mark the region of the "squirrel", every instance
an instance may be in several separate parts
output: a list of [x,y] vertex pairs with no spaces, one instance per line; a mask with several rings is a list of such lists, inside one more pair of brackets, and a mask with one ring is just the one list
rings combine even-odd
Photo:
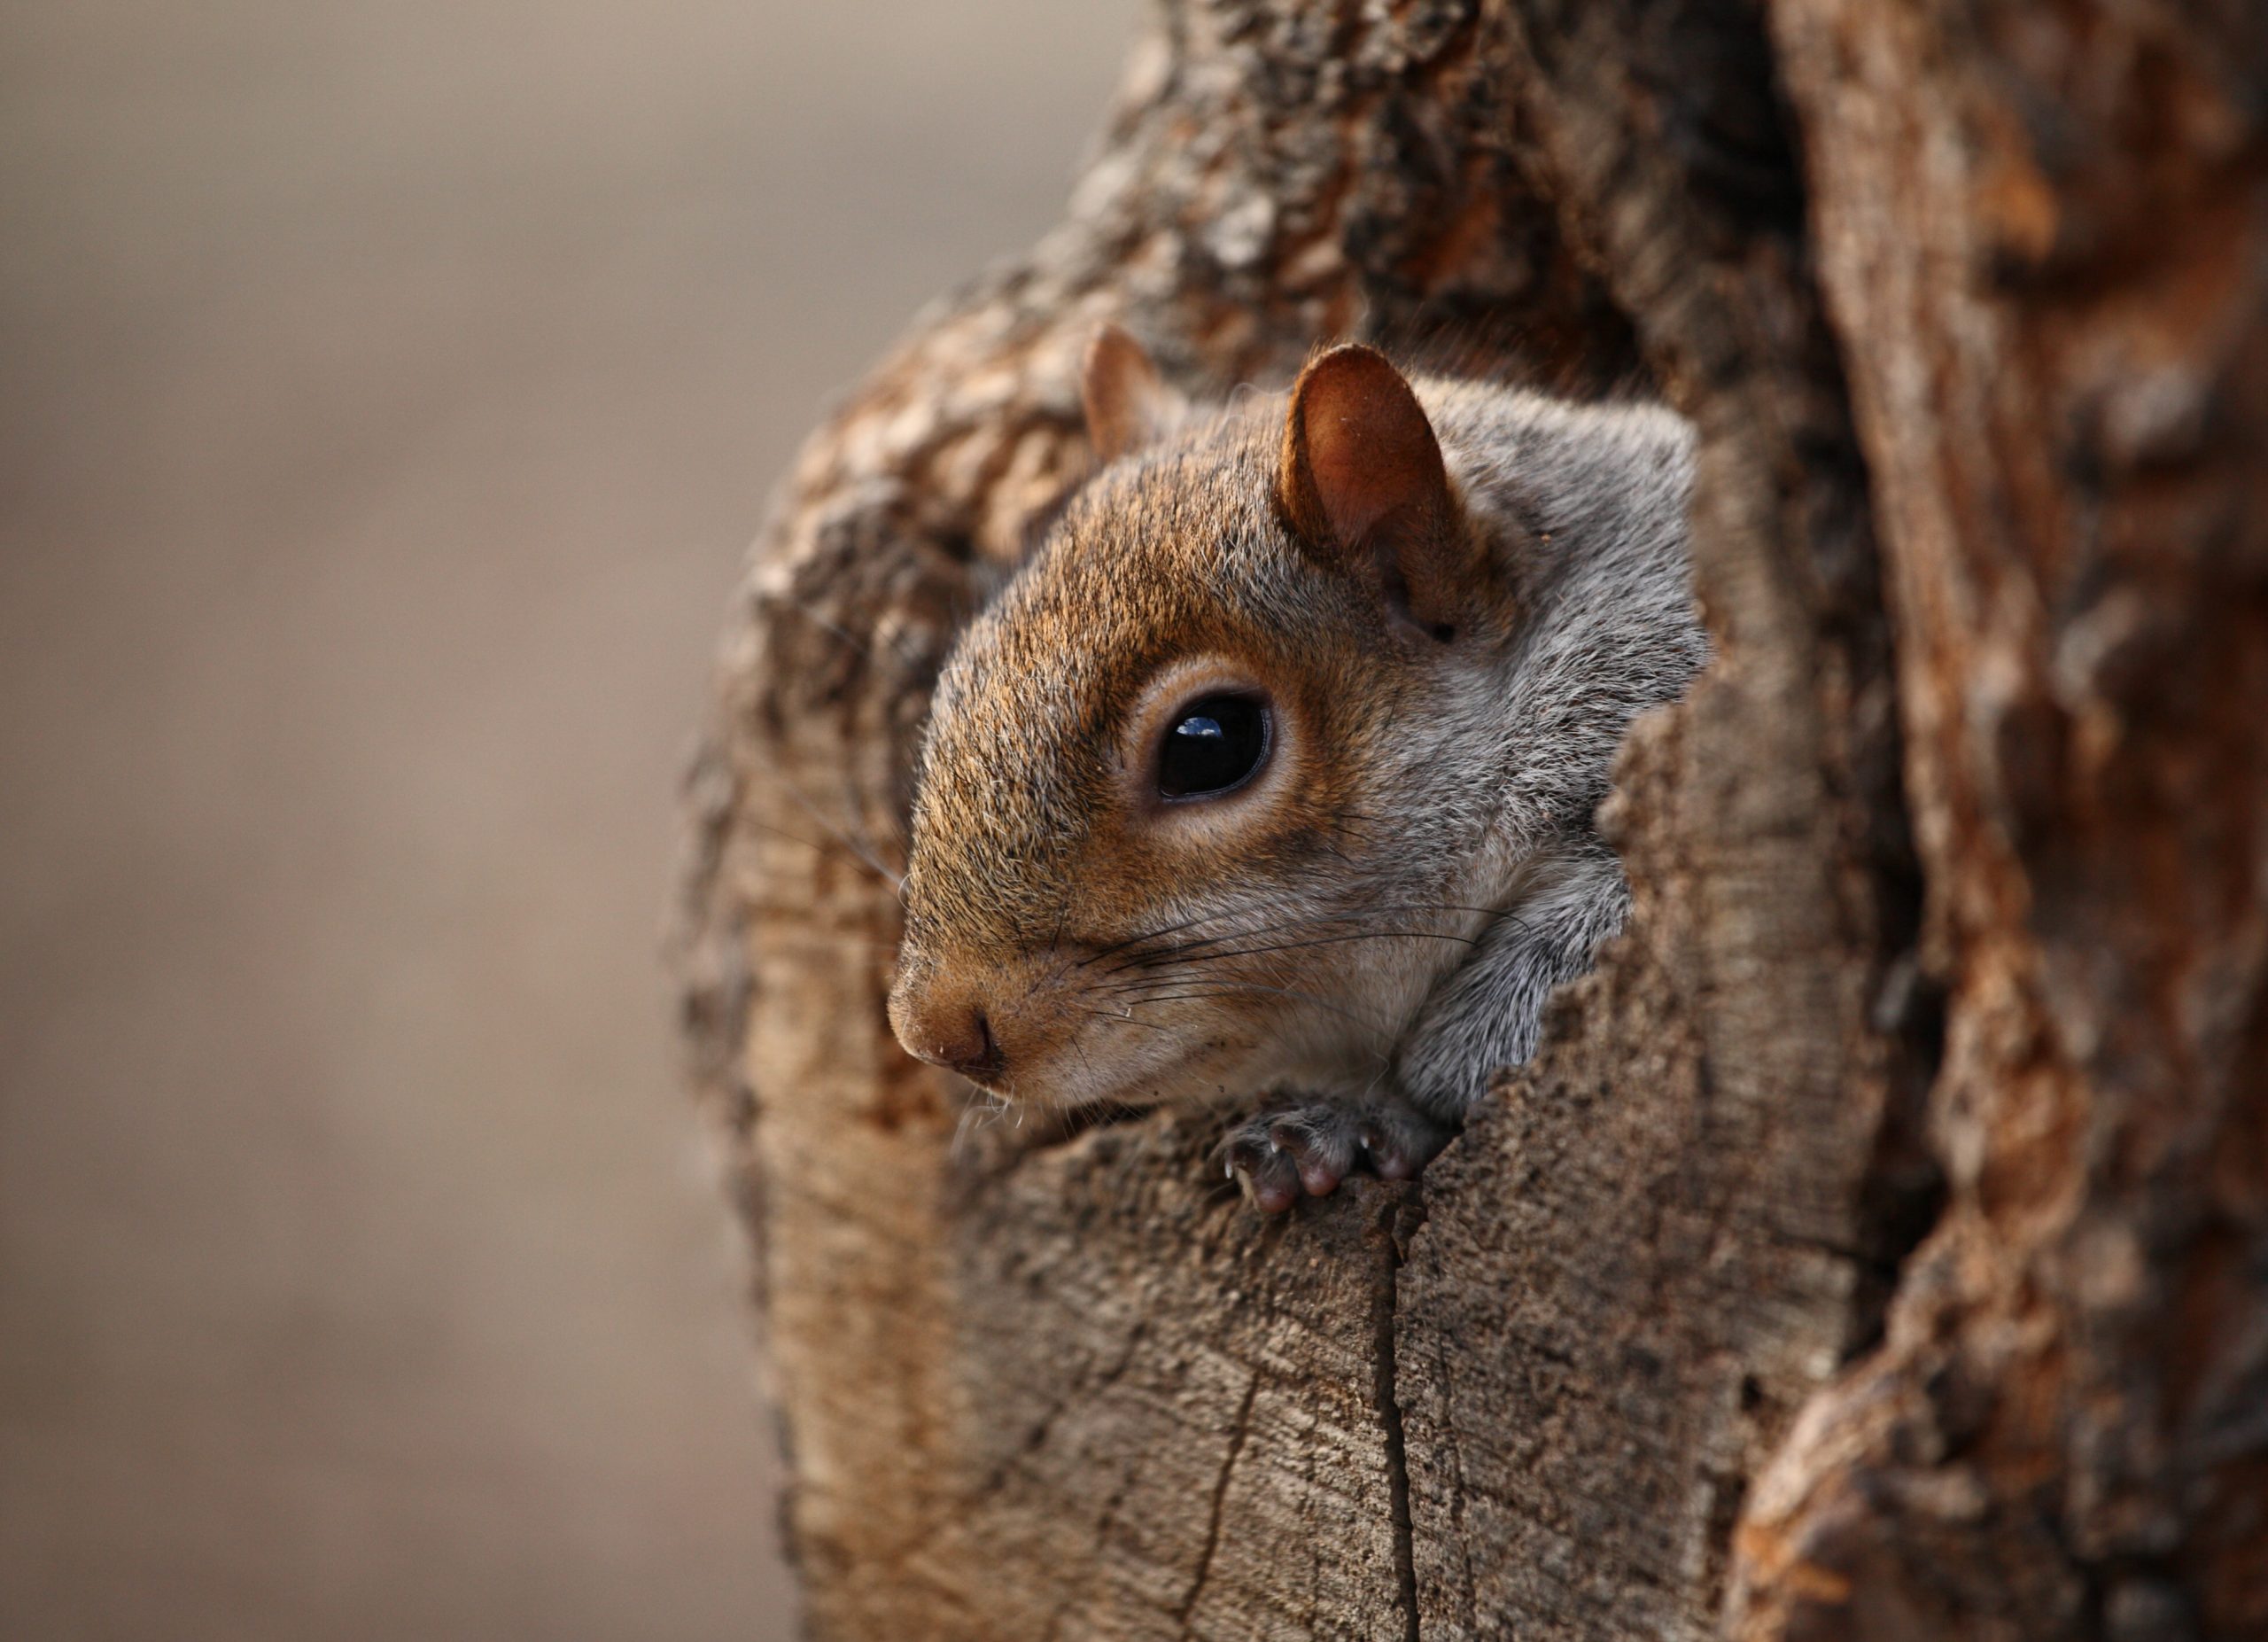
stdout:
[[900,950],[889,1016],[904,1047],[1010,1101],[1070,1109],[1197,1101],[1237,1112],[1217,1158],[1258,1210],[1275,1214],[1365,1168],[1387,1179],[1414,1177],[1455,1133],[1495,1072],[1531,1054],[1548,993],[1587,969],[1627,914],[1628,889],[1595,819],[1623,732],[1636,713],[1679,696],[1707,656],[1689,592],[1686,517],[1694,461],[1690,424],[1659,405],[1578,406],[1496,385],[1405,376],[1380,352],[1350,343],[1313,355],[1290,391],[1200,410],[1168,386],[1141,345],[1113,326],[1088,349],[1081,389],[1098,467],[950,655],[940,674],[916,770]]

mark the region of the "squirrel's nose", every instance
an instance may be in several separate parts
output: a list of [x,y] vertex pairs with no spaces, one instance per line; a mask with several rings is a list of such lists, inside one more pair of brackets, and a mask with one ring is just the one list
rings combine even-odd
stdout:
[[991,1031],[989,1021],[982,1008],[971,1008],[960,1033],[944,1050],[944,1063],[972,1082],[984,1084],[998,1080],[1006,1071],[1006,1059]]
[[946,1002],[928,999],[899,999],[896,1025],[902,1044],[919,1059],[951,1069],[974,1083],[996,1083],[1006,1072],[1006,1061],[983,1007],[972,1001]]

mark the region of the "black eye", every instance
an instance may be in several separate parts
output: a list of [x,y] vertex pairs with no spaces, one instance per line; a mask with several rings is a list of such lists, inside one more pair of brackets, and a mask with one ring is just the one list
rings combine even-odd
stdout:
[[1183,708],[1169,729],[1159,754],[1158,787],[1162,798],[1176,799],[1211,796],[1239,786],[1255,771],[1269,750],[1270,716],[1264,702],[1249,696],[1220,695],[1203,697]]

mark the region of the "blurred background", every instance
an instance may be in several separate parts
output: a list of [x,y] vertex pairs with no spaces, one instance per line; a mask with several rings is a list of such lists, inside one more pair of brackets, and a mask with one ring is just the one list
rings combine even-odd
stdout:
[[659,8],[616,0],[27,0],[0,13],[0,1638],[773,1638],[793,1621],[773,1522],[774,1442],[753,1391],[742,1257],[677,1074],[658,950],[676,847],[674,795],[729,593],[768,489],[819,413],[928,300],[1052,222],[1111,88],[1135,0],[688,0]]

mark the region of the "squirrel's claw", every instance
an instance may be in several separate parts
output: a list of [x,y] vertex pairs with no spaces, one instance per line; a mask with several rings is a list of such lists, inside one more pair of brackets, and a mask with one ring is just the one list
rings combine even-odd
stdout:
[[1255,1120],[1233,1130],[1223,1140],[1222,1149],[1227,1171],[1253,1206],[1266,1215],[1286,1211],[1299,1197],[1303,1183],[1297,1160],[1272,1139],[1264,1120]]
[[1326,1196],[1348,1175],[1367,1170],[1387,1180],[1414,1178],[1454,1132],[1398,1098],[1381,1097],[1360,1101],[1319,1101],[1265,1112],[1232,1129],[1221,1146],[1224,1164],[1250,1202],[1262,1213],[1276,1214],[1288,1210],[1301,1195]]

